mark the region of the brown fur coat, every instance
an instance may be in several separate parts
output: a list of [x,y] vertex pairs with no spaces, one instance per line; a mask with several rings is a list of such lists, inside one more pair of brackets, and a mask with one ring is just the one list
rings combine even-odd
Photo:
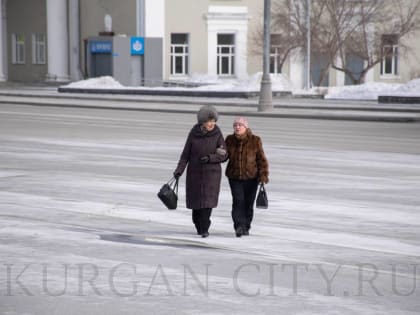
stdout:
[[244,137],[239,138],[233,134],[228,136],[225,140],[228,154],[229,161],[226,170],[226,176],[231,179],[243,180],[256,178],[259,182],[268,183],[268,162],[265,155],[260,137],[253,135],[251,130],[248,128]]

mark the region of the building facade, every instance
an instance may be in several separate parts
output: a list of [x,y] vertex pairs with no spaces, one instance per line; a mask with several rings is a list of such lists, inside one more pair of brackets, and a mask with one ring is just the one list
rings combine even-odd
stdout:
[[[196,74],[207,75],[212,77],[241,79],[262,71],[261,48],[254,39],[263,24],[263,1],[247,0],[75,0],[0,0],[0,81],[41,82],[69,82],[102,75],[112,75],[123,84],[128,86],[149,85],[159,85],[163,81],[183,81]],[[420,42],[412,39],[417,37],[413,36],[407,40],[412,49],[406,54],[398,50],[398,42],[389,41],[388,49],[396,50],[394,56],[385,60],[367,74],[367,81],[394,82],[406,82],[420,75]],[[281,73],[290,79],[295,88],[302,88],[304,84],[305,69],[303,54],[296,50],[280,68],[276,48],[276,37],[273,33],[270,63],[270,71],[274,74]],[[350,85],[343,73],[330,69],[323,85]],[[129,53],[133,38],[144,38],[144,52],[140,55]],[[322,55],[312,59],[313,81],[324,61]],[[359,61],[348,59],[356,65]]]

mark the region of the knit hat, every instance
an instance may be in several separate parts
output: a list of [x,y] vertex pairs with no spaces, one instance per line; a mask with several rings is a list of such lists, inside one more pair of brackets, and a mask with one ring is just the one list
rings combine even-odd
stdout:
[[245,126],[245,128],[248,128],[248,122],[246,118],[242,117],[238,117],[234,120],[233,124],[235,125],[236,124],[243,124],[241,125]]
[[201,107],[197,114],[197,122],[200,124],[202,124],[208,121],[214,119],[216,122],[218,119],[218,115],[217,111],[214,106],[209,105],[205,105]]

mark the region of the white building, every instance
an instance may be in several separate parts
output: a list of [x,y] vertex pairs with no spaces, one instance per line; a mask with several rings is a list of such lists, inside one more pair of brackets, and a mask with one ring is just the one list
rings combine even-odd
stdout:
[[[0,0],[0,81],[46,82],[58,82],[76,81],[102,72],[92,72],[92,64],[98,68],[108,65],[104,73],[129,73],[127,85],[138,85],[142,82],[139,78],[165,81],[186,79],[194,74],[205,74],[222,78],[242,78],[262,71],[262,56],[254,51],[262,51],[262,47],[256,47],[255,35],[263,23],[263,1],[249,0],[122,0],[116,1],[92,0]],[[413,51],[409,54],[400,53],[373,69],[367,77],[367,81],[405,82],[420,75],[420,42],[412,41]],[[89,40],[109,40],[114,48],[125,43],[115,39],[140,35],[147,39],[146,45],[154,46],[145,52],[143,59],[125,54],[124,49],[116,51],[92,51]],[[272,73],[281,72],[292,81],[296,89],[304,86],[304,61],[299,51],[292,54],[281,69],[277,63],[275,42],[272,43],[271,68]],[[330,69],[326,85],[347,85],[344,74]],[[112,18],[112,32],[106,32],[104,21],[106,14]],[[315,76],[317,65],[323,62],[321,57],[311,60]],[[392,49],[398,50],[398,43],[394,43]],[[126,58],[127,62],[114,62]],[[127,68],[116,69],[124,64]]]

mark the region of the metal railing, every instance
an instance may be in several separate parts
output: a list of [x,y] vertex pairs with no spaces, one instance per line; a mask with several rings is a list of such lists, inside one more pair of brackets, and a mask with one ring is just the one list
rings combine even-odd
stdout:
[[152,87],[176,87],[193,88],[205,85],[209,85],[206,83],[199,83],[183,81],[175,80],[167,80],[147,79],[141,79],[141,85],[139,86]]

